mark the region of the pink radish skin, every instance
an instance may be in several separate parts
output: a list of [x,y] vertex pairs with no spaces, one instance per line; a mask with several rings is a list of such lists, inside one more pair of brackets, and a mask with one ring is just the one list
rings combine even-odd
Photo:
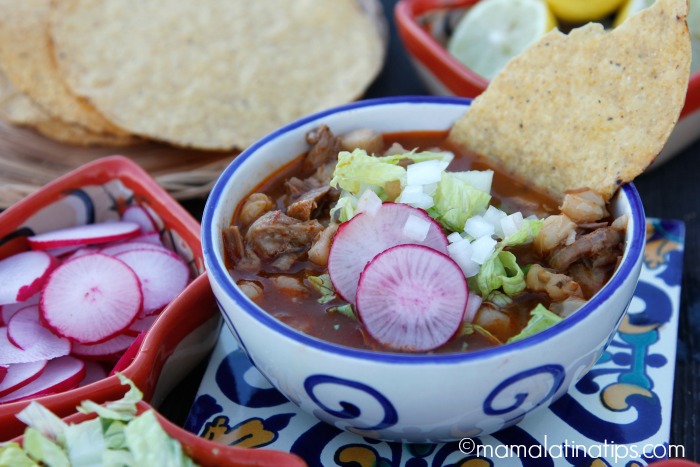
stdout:
[[140,233],[140,227],[138,223],[121,221],[119,222],[110,222],[84,225],[51,231],[28,237],[29,246],[34,250],[44,250],[105,243],[115,241],[124,240],[135,236]]
[[14,314],[26,307],[33,305],[38,305],[40,297],[40,293],[37,293],[25,301],[0,306],[0,325],[7,325]]
[[365,268],[361,275],[357,292],[357,312],[368,333],[379,342],[393,349],[411,351],[428,351],[445,344],[459,329],[468,301],[468,291],[466,279],[459,266],[447,255],[422,245],[400,245],[389,249],[377,255]]
[[10,304],[24,301],[40,291],[50,273],[58,264],[57,260],[47,253],[35,251],[25,251],[6,258],[0,261],[0,305]]
[[107,372],[103,366],[98,362],[89,360],[84,362],[85,366],[85,375],[83,379],[79,384],[79,388],[87,385],[101,380],[107,377]]
[[49,361],[41,375],[35,380],[13,392],[1,398],[0,403],[4,403],[61,392],[75,388],[85,376],[85,365],[83,361],[77,358],[70,356],[65,356]]
[[[95,253],[67,261],[53,271],[45,285],[40,302],[40,309],[43,322],[59,335],[81,344],[92,344],[104,341],[123,332],[139,314],[144,299],[138,277],[132,269],[119,259],[99,253]],[[161,274],[168,275],[161,270]]]
[[72,354],[86,359],[99,360],[113,360],[126,350],[135,340],[135,336],[125,334],[121,334],[101,343],[89,345],[74,344]]
[[39,307],[35,305],[23,309],[16,313],[9,322],[7,327],[8,339],[19,348],[23,350],[45,356],[46,360],[67,355],[71,352],[71,342],[67,339],[56,335],[40,323]]
[[151,216],[144,207],[136,205],[129,206],[122,214],[121,217],[121,221],[133,222],[139,225],[143,233],[148,233],[157,231],[157,227]]
[[37,361],[38,362],[21,363],[10,365],[6,376],[0,383],[0,397],[3,397],[13,392],[37,379],[42,373],[46,367],[48,362],[47,360]]
[[[396,245],[409,244],[424,245],[447,255],[448,241],[440,226],[424,211],[405,204],[393,203],[384,203],[374,216],[362,212],[340,226],[335,236],[329,253],[328,272],[336,291],[349,303],[355,304],[356,292],[360,275],[368,262],[379,253]],[[403,235],[403,226],[412,214],[431,223],[426,239],[417,241]]]
[[25,363],[51,359],[67,355],[70,351],[70,342],[67,351],[65,345],[61,344],[54,346],[50,346],[38,341],[35,345],[29,346],[25,349],[21,349],[12,343],[8,335],[8,327],[0,327],[0,365],[9,365],[17,363]]
[[127,241],[129,242],[117,243],[105,247],[100,252],[107,255],[114,256],[128,251],[137,250],[155,250],[169,252],[171,251],[161,245],[139,241]]
[[133,269],[139,279],[143,293],[143,312],[141,316],[145,316],[171,302],[186,286],[189,281],[189,269],[186,264],[179,256],[172,252],[164,250],[162,251],[145,249],[128,251],[114,256]]
[[6,376],[8,371],[9,365],[0,365],[0,383],[4,380]]

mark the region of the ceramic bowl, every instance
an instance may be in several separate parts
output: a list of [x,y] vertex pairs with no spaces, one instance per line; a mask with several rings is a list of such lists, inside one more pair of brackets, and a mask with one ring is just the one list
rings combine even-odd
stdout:
[[326,123],[337,135],[363,126],[386,132],[425,130],[446,130],[469,109],[469,99],[425,96],[361,101],[302,119],[271,134],[254,144],[239,156],[224,170],[209,197],[202,222],[202,238],[205,263],[213,290],[227,324],[255,366],[283,394],[307,412],[339,428],[377,439],[412,442],[439,442],[490,433],[518,422],[528,413],[552,403],[584,375],[600,356],[616,330],[633,295],[641,267],[645,240],[645,218],[638,194],[632,185],[624,186],[614,200],[614,214],[628,213],[630,219],[624,256],[617,271],[607,285],[579,311],[554,327],[516,343],[469,353],[439,355],[382,353],[352,349],[318,340],[293,329],[272,317],[245,296],[230,277],[224,263],[221,230],[229,224],[236,206],[271,173],[306,151],[305,132]]
[[[164,244],[177,253],[190,265],[192,277],[196,278],[190,286],[165,308],[150,329],[142,334],[126,352],[115,368],[133,380],[144,393],[145,399],[155,405],[214,347],[221,322],[206,276],[203,272],[199,223],[173,199],[145,172],[137,165],[124,157],[115,156],[101,159],[75,170],[40,189],[0,214],[0,259],[28,248],[26,236],[58,228],[117,219],[119,209],[135,203],[149,210],[156,222]],[[62,393],[33,398],[61,416],[74,412],[81,400],[90,399],[99,403],[121,397],[125,390],[115,375]],[[28,404],[28,400],[0,404],[0,442],[15,437],[23,431],[23,425],[13,416]]]
[[[449,53],[445,47],[448,33],[459,13],[480,0],[399,0],[393,10],[399,36],[418,74],[429,91],[436,95],[451,95],[474,98],[487,88],[489,81],[465,66]],[[681,113],[680,118],[666,145],[651,167],[657,167],[672,158],[700,137],[700,72],[696,72],[690,78],[685,105]]]

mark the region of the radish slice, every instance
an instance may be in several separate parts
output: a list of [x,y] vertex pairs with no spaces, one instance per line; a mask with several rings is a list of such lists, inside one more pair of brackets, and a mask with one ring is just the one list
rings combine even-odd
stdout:
[[156,231],[157,227],[151,216],[143,207],[136,205],[130,206],[122,213],[121,218],[122,221],[134,222],[140,226],[142,232],[147,233]]
[[161,245],[139,241],[127,241],[129,242],[117,243],[105,247],[100,252],[107,255],[114,256],[124,252],[135,250],[156,250],[169,252],[171,251]]
[[134,337],[138,335],[142,332],[148,330],[156,320],[158,318],[158,314],[154,314],[140,318],[134,321],[124,333],[127,335],[134,336]]
[[[56,333],[77,343],[88,344],[104,341],[120,333],[128,327],[138,314],[144,301],[138,278],[132,269],[119,259],[99,253],[95,253],[67,261],[53,271],[44,287],[40,304],[41,315],[45,323]],[[161,270],[161,276],[168,277],[167,270]]]
[[170,303],[185,287],[189,280],[189,270],[185,262],[177,255],[169,251],[145,250],[134,250],[118,254],[116,258],[124,262],[135,272],[139,279],[143,293],[143,311],[145,315]]
[[163,243],[158,232],[151,232],[147,233],[144,233],[132,238],[133,239],[127,240],[130,242],[141,242],[153,244],[158,245],[163,245]]
[[107,377],[107,372],[103,366],[99,362],[88,360],[89,361],[84,361],[85,365],[85,375],[83,379],[79,384],[80,387],[99,381]]
[[40,297],[39,292],[25,301],[0,306],[0,323],[7,325],[14,314],[24,308],[28,306],[34,305],[38,305]]
[[75,388],[83,378],[85,373],[85,366],[84,362],[77,358],[70,356],[65,356],[49,361],[41,375],[35,380],[13,392],[0,398],[0,403],[4,403],[8,402],[60,392]]
[[4,305],[25,301],[41,290],[49,274],[58,264],[56,259],[47,253],[36,251],[25,251],[6,258],[0,261],[0,304]]
[[44,345],[47,344],[37,340],[36,345],[29,346],[25,349],[20,348],[13,344],[8,335],[8,327],[0,327],[0,365],[9,365],[17,363],[25,363],[51,359],[66,355],[70,352],[70,342],[67,347],[63,344],[53,345]]
[[106,341],[96,344],[88,345],[74,344],[72,353],[77,356],[96,360],[105,359],[113,359],[122,353],[132,344],[135,339],[135,336],[125,334],[121,334]]
[[[374,216],[361,213],[341,225],[336,233],[329,253],[328,268],[329,274],[336,291],[347,301],[354,304],[359,277],[366,264],[379,253],[396,245],[409,244],[423,245],[446,254],[448,242],[440,226],[424,211],[404,204],[394,203],[384,203]],[[430,223],[427,235],[421,242],[403,234],[403,227],[411,215]]]
[[48,362],[47,360],[40,360],[42,361],[23,363],[13,364],[8,366],[6,377],[0,383],[0,397],[2,397],[13,392],[37,379],[42,373],[46,367]]
[[389,249],[377,255],[366,267],[361,275],[357,292],[357,312],[367,331],[374,339],[391,348],[414,351],[426,351],[439,347],[448,341],[460,327],[468,300],[467,282],[459,266],[448,256],[433,249],[419,245],[401,245]]
[[71,352],[71,342],[67,339],[56,335],[40,323],[39,306],[35,305],[23,309],[16,313],[9,322],[7,327],[8,339],[19,348],[27,352],[34,353],[44,356],[47,360],[67,355]]
[[121,221],[122,222],[110,222],[84,225],[51,231],[28,237],[28,241],[31,248],[35,250],[43,250],[68,247],[80,245],[98,244],[127,239],[138,235],[140,231],[140,227],[138,223]]

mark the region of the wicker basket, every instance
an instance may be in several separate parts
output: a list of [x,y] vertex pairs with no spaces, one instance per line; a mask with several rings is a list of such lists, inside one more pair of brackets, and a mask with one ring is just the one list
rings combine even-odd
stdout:
[[63,144],[47,138],[32,130],[13,126],[0,119],[0,209],[4,209],[58,177],[90,161],[105,156],[119,154],[130,158],[142,167],[177,200],[182,200],[206,197],[220,173],[238,153],[208,152],[185,149],[150,142],[132,146],[115,148],[103,147],[85,147]]

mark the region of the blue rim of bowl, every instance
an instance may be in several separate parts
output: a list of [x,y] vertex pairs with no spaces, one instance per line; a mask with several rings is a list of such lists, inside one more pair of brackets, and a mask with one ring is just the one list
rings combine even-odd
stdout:
[[[400,364],[442,364],[490,358],[536,345],[567,330],[586,318],[602,303],[609,299],[614,291],[618,289],[635,267],[636,259],[642,255],[645,235],[645,217],[642,202],[634,185],[630,183],[621,187],[630,204],[633,228],[628,253],[606,286],[573,315],[549,328],[523,340],[499,346],[462,353],[422,354],[382,352],[350,348],[307,335],[281,322],[250,301],[236,286],[224,265],[217,261],[209,261],[207,273],[247,314],[284,337],[307,346],[343,357]],[[202,245],[204,258],[216,258],[212,227],[216,208],[230,179],[238,168],[261,147],[280,136],[313,121],[322,119],[326,116],[354,109],[382,105],[413,104],[439,104],[468,106],[471,102],[470,98],[435,96],[406,96],[362,100],[336,107],[301,118],[267,135],[251,145],[232,161],[219,177],[211,191],[205,206],[202,221]]]

